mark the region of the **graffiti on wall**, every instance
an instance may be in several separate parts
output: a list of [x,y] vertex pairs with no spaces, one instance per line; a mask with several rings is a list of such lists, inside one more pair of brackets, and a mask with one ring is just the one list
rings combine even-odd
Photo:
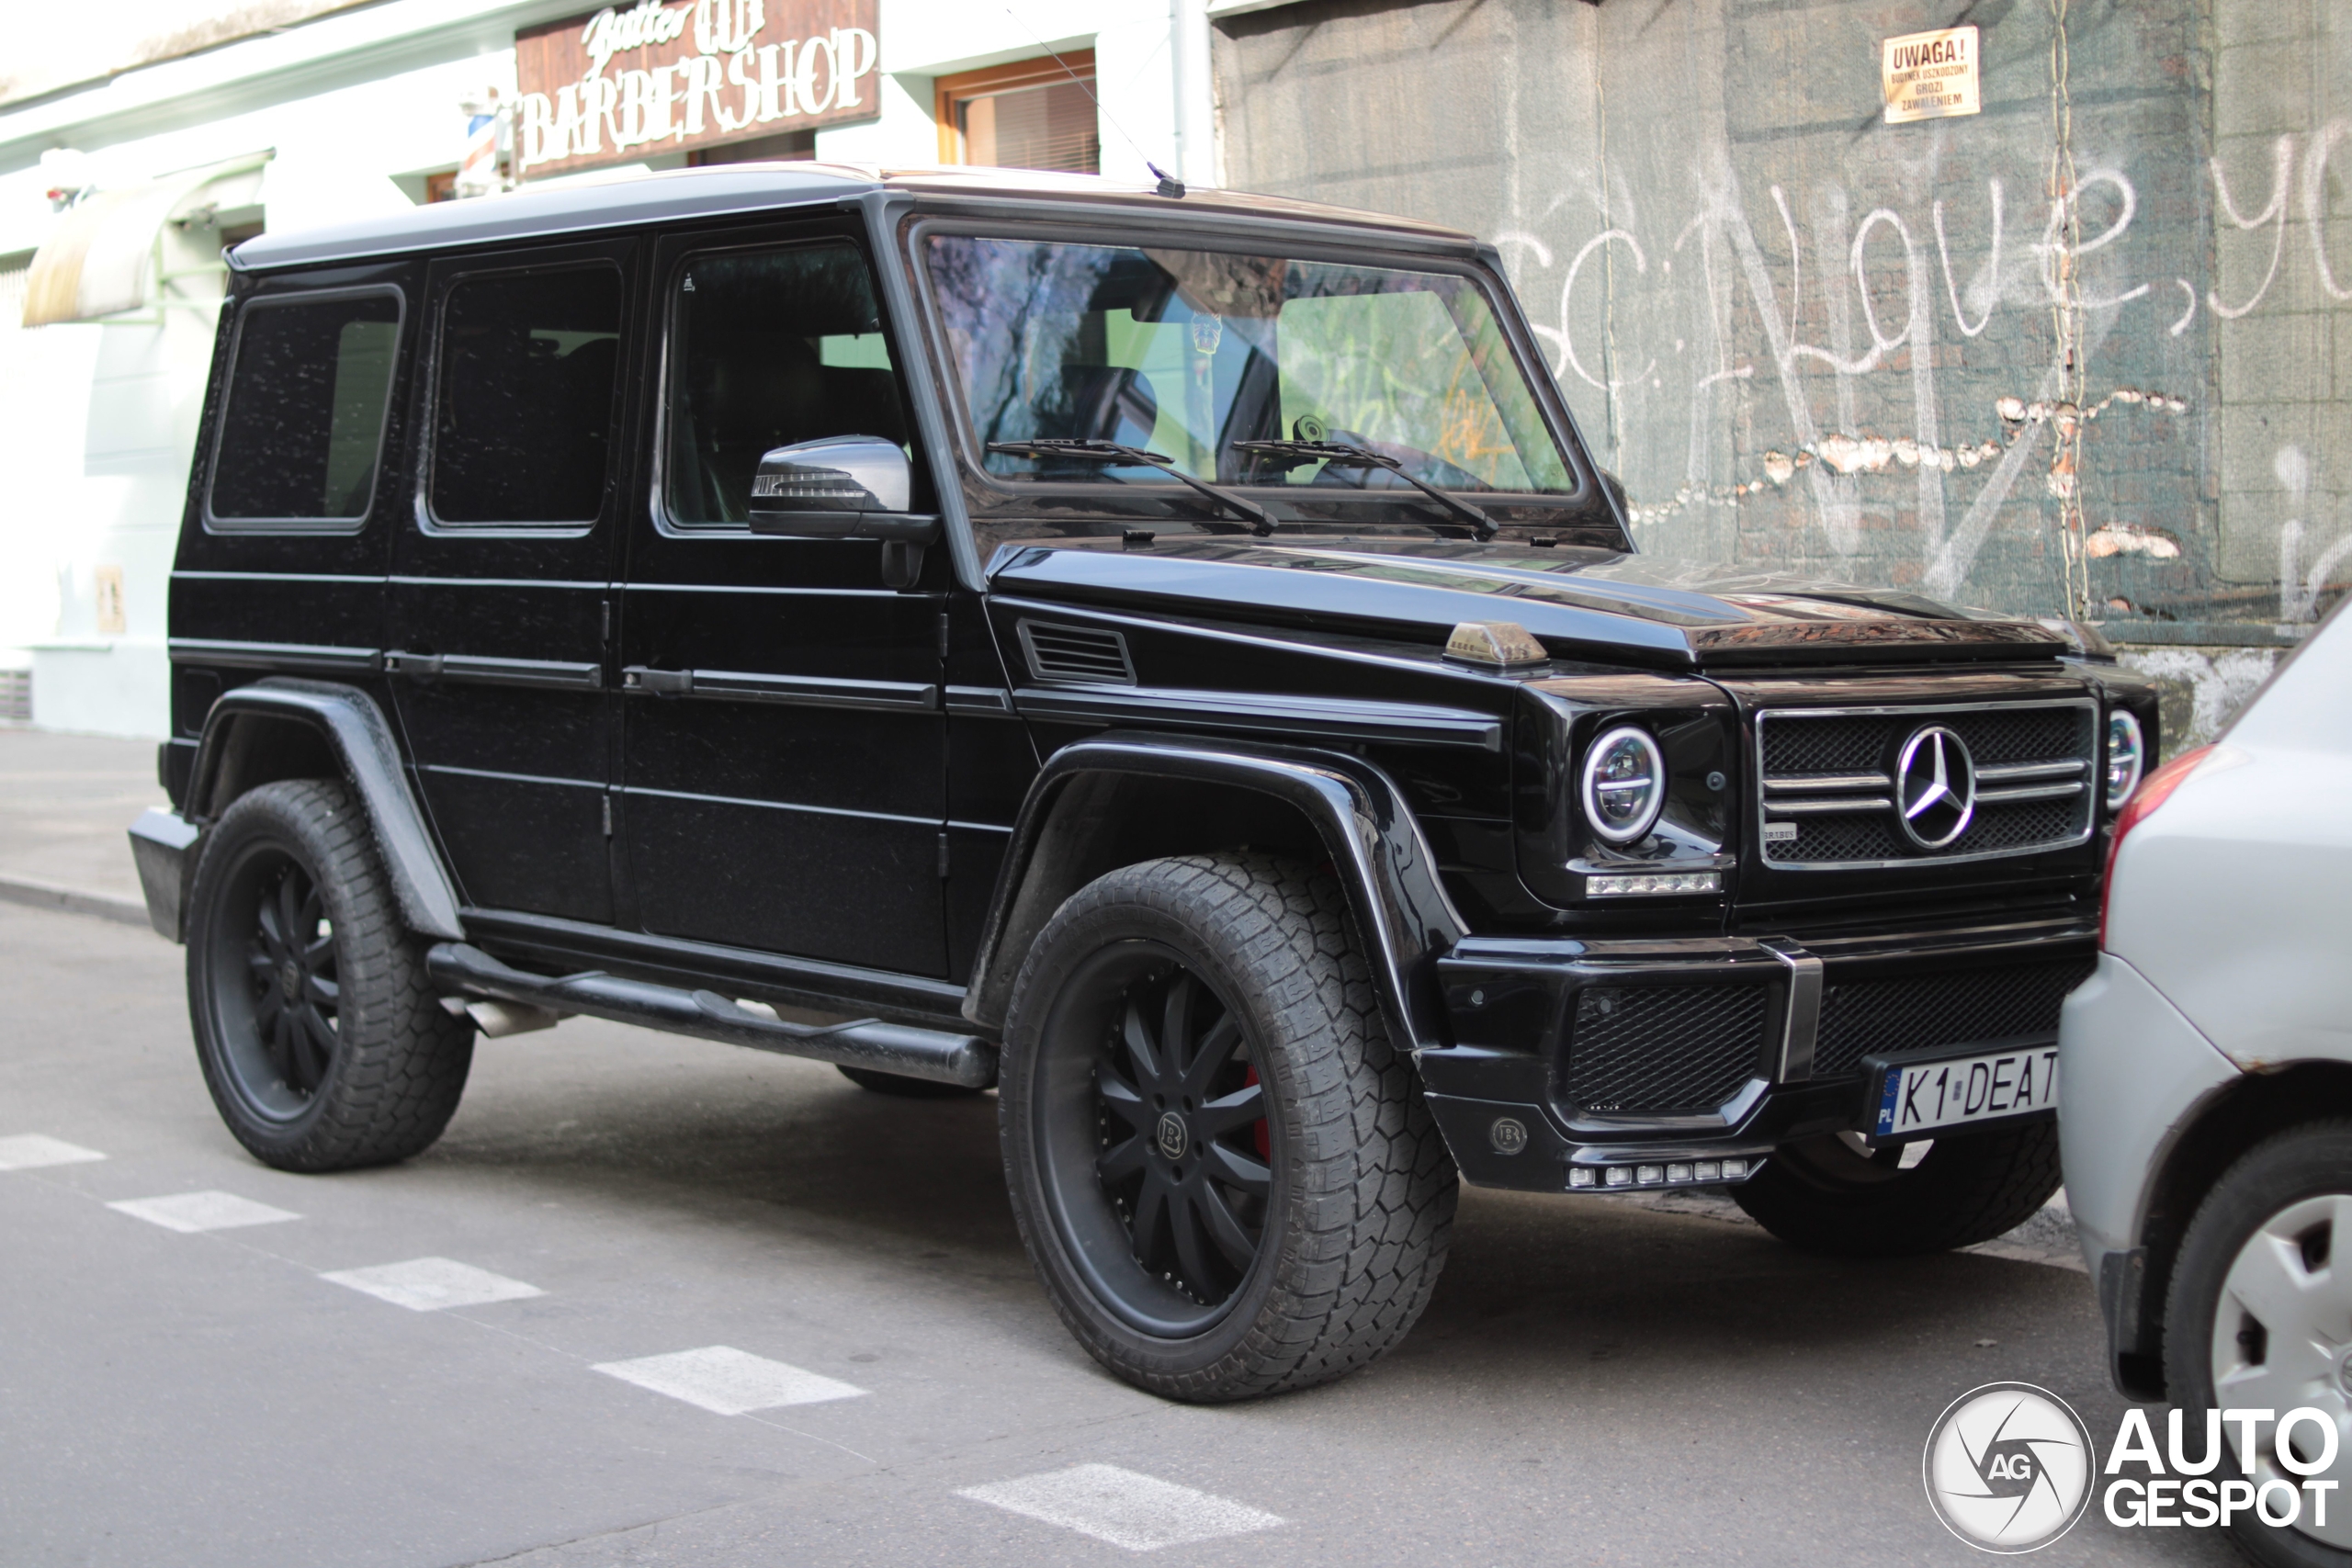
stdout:
[[[1997,512],[2019,484],[2037,485],[2072,524],[2062,540],[2071,564],[2127,555],[2170,561],[2183,553],[2179,532],[2158,522],[2117,518],[2091,526],[2080,510],[2085,447],[2104,422],[2184,417],[2201,388],[2087,383],[2086,326],[2104,335],[2184,337],[2206,312],[2225,327],[2259,310],[2286,270],[2302,268],[2325,299],[2352,301],[2352,263],[2329,256],[2325,204],[2331,161],[2352,134],[2352,118],[2337,118],[2306,135],[2277,137],[2262,199],[2248,202],[2223,157],[2206,161],[2207,196],[2232,236],[2247,233],[2254,284],[2234,297],[2186,275],[2124,274],[2086,287],[2092,259],[2126,240],[2139,216],[2139,191],[2125,168],[2084,170],[2067,193],[2023,206],[1999,175],[1985,179],[1963,226],[1958,195],[1930,193],[1915,205],[1875,205],[1847,228],[1855,198],[1836,183],[1808,192],[1809,223],[1801,229],[1787,188],[1774,182],[1766,192],[1768,237],[1759,232],[1722,149],[1693,166],[1694,201],[1666,228],[1604,227],[1565,254],[1533,229],[1500,233],[1557,378],[1618,403],[1682,397],[1694,430],[1715,419],[1720,387],[1758,381],[1777,397],[1790,439],[1756,454],[1746,471],[1716,478],[1688,472],[1669,492],[1647,486],[1636,507],[1637,526],[1800,486],[1832,554],[1849,560],[1859,552],[1873,479],[1915,479],[1921,585],[1940,596],[1961,593]],[[2053,321],[2052,358],[2030,381],[1959,407],[1939,395],[1938,342],[1980,339],[2004,311]],[[2295,515],[2279,523],[2278,623],[2313,620],[2324,585],[2352,553],[2352,531],[2312,553],[2312,523]],[[1905,375],[1911,382],[1909,430],[1869,429],[1849,379]],[[1626,295],[1677,291],[1668,308],[1698,331],[1665,346],[1624,327]],[[2290,444],[2273,454],[2278,482],[2302,507],[2310,497],[2308,456]],[[1617,299],[1580,311],[1581,292],[1600,286],[1605,268]],[[2088,573],[2069,581],[2086,614]],[[1753,343],[1737,341],[1736,316],[1758,328]],[[2163,439],[2188,439],[2160,423]]]
[[2002,610],[2086,615],[2177,641],[2195,632],[2290,642],[2352,575],[2352,399],[2335,392],[2335,316],[2352,295],[2351,86],[2325,11],[2231,8],[2218,25],[2191,0],[1977,0],[1963,10],[1984,36],[1983,114],[1897,128],[1880,125],[1877,60],[1884,36],[1951,19],[1909,5],[1732,6],[1725,0],[1639,0],[1591,9],[1519,0],[1451,0],[1387,8],[1312,0],[1219,25],[1227,154],[1233,184],[1437,219],[1495,239],[1590,446],[1626,483],[1644,548],[1897,583]]

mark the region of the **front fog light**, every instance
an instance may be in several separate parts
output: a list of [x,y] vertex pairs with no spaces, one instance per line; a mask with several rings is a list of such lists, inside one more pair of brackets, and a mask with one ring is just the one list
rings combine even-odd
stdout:
[[2109,715],[2105,795],[2105,804],[2110,811],[2118,809],[2127,801],[2139,784],[2144,767],[2144,744],[2141,727],[2134,714],[2119,708]]
[[1589,750],[1582,773],[1581,799],[1586,818],[1597,835],[1610,843],[1629,843],[1645,836],[1656,822],[1666,796],[1667,774],[1662,754],[1655,739],[1644,729],[1623,726],[1601,735]]

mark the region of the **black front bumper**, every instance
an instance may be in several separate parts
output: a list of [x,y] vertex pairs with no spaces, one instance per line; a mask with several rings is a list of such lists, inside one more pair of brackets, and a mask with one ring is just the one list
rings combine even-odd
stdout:
[[[1704,1185],[1724,1159],[1755,1161],[1787,1141],[1867,1127],[1863,1057],[1908,1051],[1938,1051],[2055,1030],[2058,1002],[2096,964],[2096,928],[2070,913],[2057,918],[1968,923],[1857,935],[1606,942],[1468,938],[1437,964],[1453,1040],[1417,1056],[1429,1102],[1464,1177],[1476,1185],[1554,1191],[1622,1190],[1609,1185]],[[1638,1182],[1606,1173],[1629,1167],[1644,1174]]]

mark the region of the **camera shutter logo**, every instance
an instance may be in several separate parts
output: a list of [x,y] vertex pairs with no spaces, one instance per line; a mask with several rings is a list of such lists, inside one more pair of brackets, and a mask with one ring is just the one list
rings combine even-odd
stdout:
[[2033,1551],[2059,1539],[2081,1517],[2090,1499],[2098,1458],[2087,1428],[2072,1408],[2046,1390],[2021,1382],[2000,1382],[1972,1389],[1945,1410],[1929,1433],[1923,1458],[1923,1479],[1928,1500],[1939,1519],[1963,1541],[1989,1552],[2011,1554]]

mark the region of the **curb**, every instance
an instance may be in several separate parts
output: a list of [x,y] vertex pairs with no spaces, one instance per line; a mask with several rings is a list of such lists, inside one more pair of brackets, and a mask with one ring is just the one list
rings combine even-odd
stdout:
[[151,927],[144,903],[115,896],[86,891],[28,877],[0,874],[0,902],[83,914],[144,929]]

